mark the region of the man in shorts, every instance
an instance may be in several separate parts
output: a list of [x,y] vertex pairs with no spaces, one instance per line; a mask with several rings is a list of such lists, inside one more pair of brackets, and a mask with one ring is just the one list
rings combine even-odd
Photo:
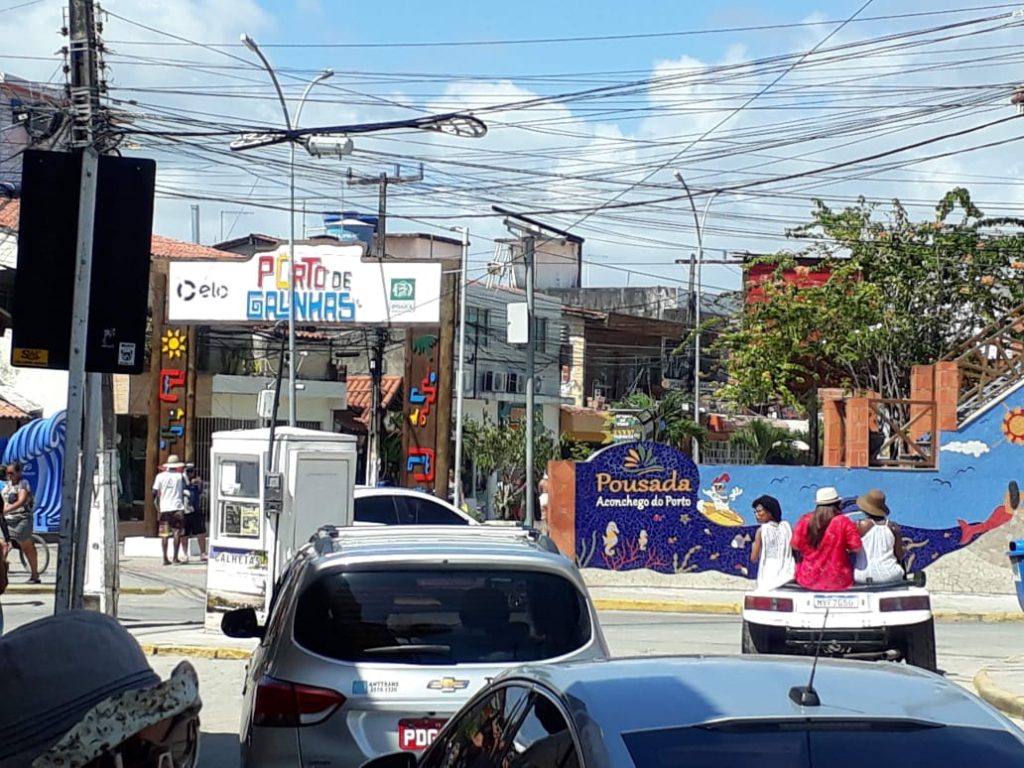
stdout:
[[185,465],[176,454],[171,454],[164,465],[163,470],[156,475],[152,488],[154,503],[158,512],[159,529],[164,565],[170,565],[171,561],[168,557],[168,539],[174,538],[173,560],[174,564],[181,564],[179,557],[185,520],[184,483],[183,469]]

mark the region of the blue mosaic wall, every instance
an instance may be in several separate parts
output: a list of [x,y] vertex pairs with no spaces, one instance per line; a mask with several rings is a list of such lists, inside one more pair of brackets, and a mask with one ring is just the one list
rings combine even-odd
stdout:
[[893,518],[903,530],[909,568],[917,571],[1024,514],[1017,484],[1024,482],[1024,390],[1017,390],[959,431],[942,433],[939,466],[937,470],[867,469],[779,466],[694,466],[688,457],[667,446],[651,443],[628,443],[607,447],[576,467],[576,547],[579,566],[615,570],[646,568],[665,573],[712,571],[752,578],[757,574],[748,557],[756,527],[750,503],[765,492],[781,500],[785,519],[793,523],[813,508],[816,488],[835,485],[849,510],[855,508],[855,497],[875,487],[885,491]]

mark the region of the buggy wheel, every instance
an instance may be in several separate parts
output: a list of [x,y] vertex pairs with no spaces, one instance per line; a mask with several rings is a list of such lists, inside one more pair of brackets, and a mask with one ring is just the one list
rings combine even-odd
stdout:
[[933,672],[937,671],[936,649],[933,618],[928,621],[906,628],[903,645],[904,658],[908,664]]

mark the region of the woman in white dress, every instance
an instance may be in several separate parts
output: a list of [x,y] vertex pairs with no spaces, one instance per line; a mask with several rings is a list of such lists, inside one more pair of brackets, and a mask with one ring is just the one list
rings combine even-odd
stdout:
[[751,561],[758,563],[757,590],[774,589],[794,579],[795,562],[791,545],[792,537],[792,529],[789,523],[783,520],[781,507],[777,499],[766,494],[754,500],[752,505],[759,525],[751,550]]
[[857,584],[886,583],[902,580],[906,574],[903,566],[904,550],[900,527],[889,520],[890,511],[886,503],[885,494],[880,490],[874,489],[857,499],[858,508],[865,513],[866,519],[857,523],[858,530],[863,542],[863,547],[857,555],[854,567],[854,579]]

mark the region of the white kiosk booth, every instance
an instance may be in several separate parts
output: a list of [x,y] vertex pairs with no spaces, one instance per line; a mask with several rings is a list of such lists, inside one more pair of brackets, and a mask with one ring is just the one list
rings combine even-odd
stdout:
[[353,496],[357,456],[355,436],[297,428],[279,427],[274,430],[274,450],[270,451],[270,428],[213,433],[211,453],[209,556],[207,579],[206,629],[219,632],[222,614],[238,608],[255,608],[259,622],[265,622],[271,591],[285,563],[323,525],[351,526],[353,518]]

